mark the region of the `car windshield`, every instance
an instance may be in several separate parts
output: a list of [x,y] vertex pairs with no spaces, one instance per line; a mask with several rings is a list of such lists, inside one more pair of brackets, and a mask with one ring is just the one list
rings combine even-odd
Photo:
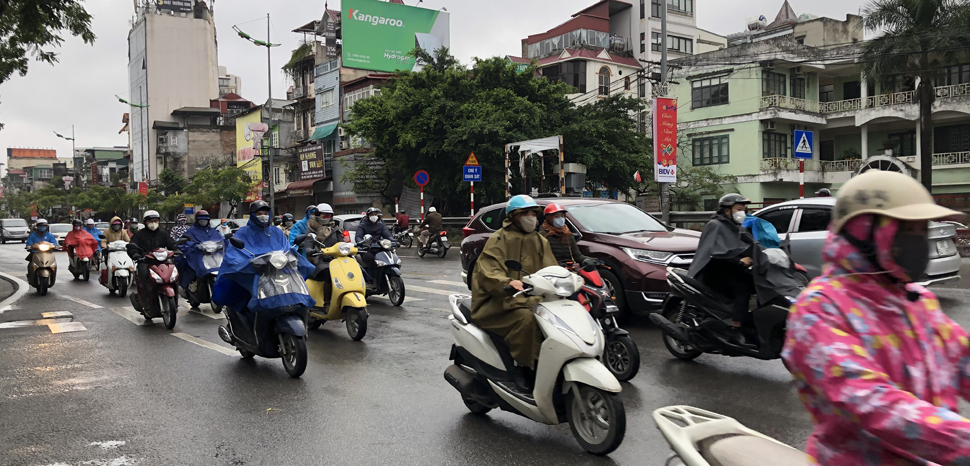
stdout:
[[575,205],[566,207],[567,211],[585,228],[593,232],[618,235],[627,233],[646,232],[664,232],[668,231],[663,224],[637,208],[627,204],[617,203],[606,203],[594,205]]
[[71,231],[72,227],[70,224],[52,224],[48,226],[51,233],[67,233]]
[[5,227],[22,227],[27,228],[28,226],[25,220],[21,219],[3,219],[1,224]]

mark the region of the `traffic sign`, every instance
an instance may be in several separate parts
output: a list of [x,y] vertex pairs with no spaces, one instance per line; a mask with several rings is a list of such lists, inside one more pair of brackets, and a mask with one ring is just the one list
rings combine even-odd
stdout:
[[189,203],[185,203],[184,206],[184,214],[187,215],[193,215],[194,213],[194,204]]
[[482,174],[482,167],[477,165],[465,165],[463,168],[463,182],[481,182]]
[[794,141],[794,158],[811,159],[813,156],[813,131],[796,130],[794,133],[793,143]]
[[467,166],[476,166],[480,165],[473,151],[470,155],[464,165]]
[[414,178],[416,184],[422,187],[426,186],[428,183],[430,178],[428,173],[424,170],[420,170],[415,173]]

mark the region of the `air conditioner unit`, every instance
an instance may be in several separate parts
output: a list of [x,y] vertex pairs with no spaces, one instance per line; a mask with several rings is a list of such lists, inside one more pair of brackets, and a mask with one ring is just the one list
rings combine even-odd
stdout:
[[350,149],[350,145],[349,141],[345,140],[341,140],[340,143],[340,149],[342,150],[346,150]]
[[803,71],[801,66],[797,66],[799,67],[795,67],[791,68],[791,75],[794,76],[799,76],[803,74]]
[[344,127],[337,127],[338,137],[342,138],[346,135]]
[[763,122],[764,129],[768,131],[774,131],[776,128],[776,123],[771,120],[767,120]]

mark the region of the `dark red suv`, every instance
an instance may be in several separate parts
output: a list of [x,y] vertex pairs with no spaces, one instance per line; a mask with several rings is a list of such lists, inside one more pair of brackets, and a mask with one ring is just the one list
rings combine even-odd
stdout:
[[[535,200],[542,207],[552,203],[560,203],[567,211],[567,224],[576,236],[580,250],[585,255],[603,260],[609,268],[599,271],[614,291],[620,311],[644,314],[659,309],[667,295],[666,266],[688,268],[693,258],[700,236],[699,232],[668,227],[654,217],[627,203],[605,199],[573,198],[548,198]],[[480,253],[490,235],[502,226],[505,216],[505,203],[484,207],[463,229],[464,238],[461,244],[462,278],[468,283],[469,268]]]

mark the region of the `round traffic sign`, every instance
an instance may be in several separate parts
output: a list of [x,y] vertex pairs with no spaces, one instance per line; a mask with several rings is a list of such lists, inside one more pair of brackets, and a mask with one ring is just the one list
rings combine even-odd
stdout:
[[429,181],[429,173],[424,170],[420,170],[415,173],[414,178],[415,183],[420,186],[426,186]]

